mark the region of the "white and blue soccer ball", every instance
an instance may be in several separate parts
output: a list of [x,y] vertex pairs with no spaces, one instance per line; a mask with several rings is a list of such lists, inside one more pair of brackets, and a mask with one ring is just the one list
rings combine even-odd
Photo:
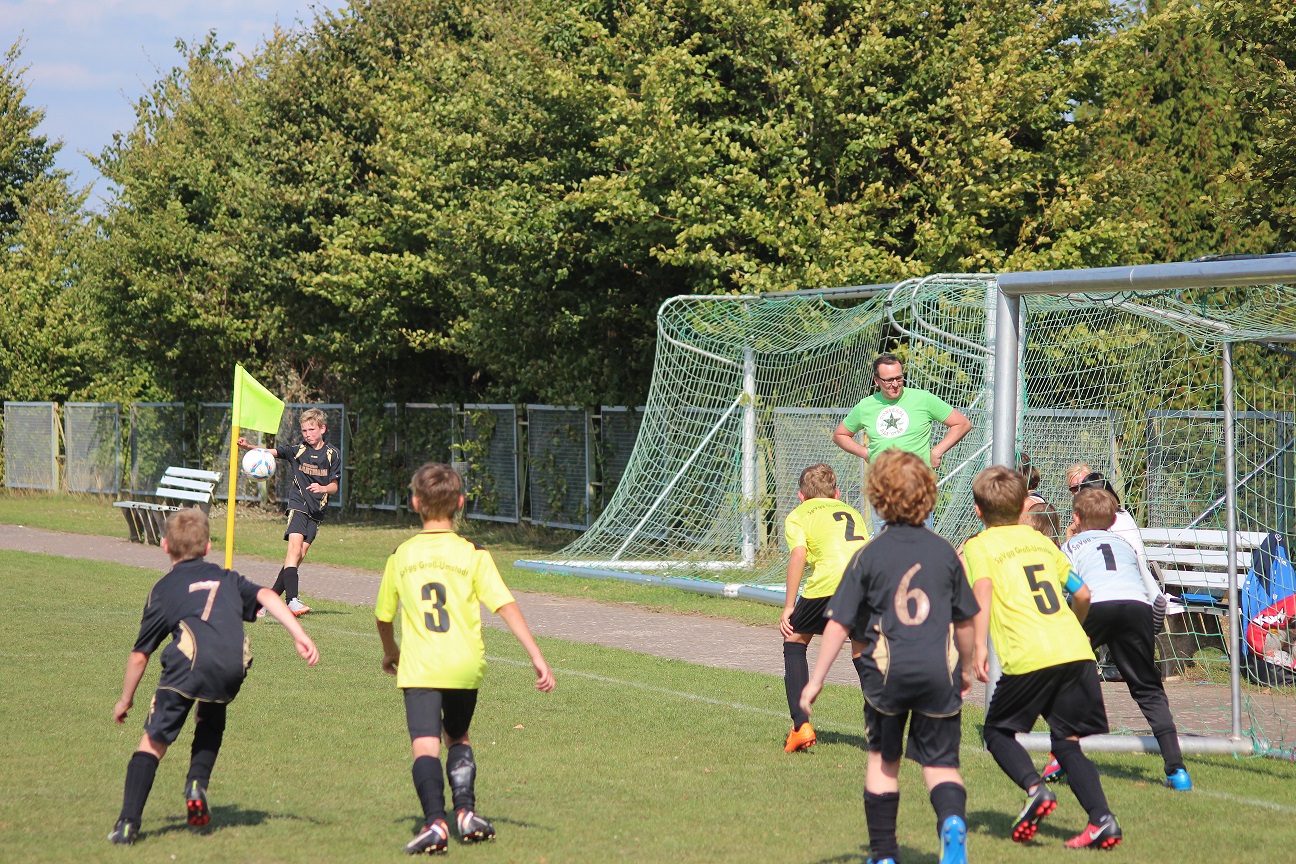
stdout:
[[242,469],[244,473],[254,480],[265,480],[272,476],[276,469],[276,460],[274,452],[263,448],[248,450],[242,458]]

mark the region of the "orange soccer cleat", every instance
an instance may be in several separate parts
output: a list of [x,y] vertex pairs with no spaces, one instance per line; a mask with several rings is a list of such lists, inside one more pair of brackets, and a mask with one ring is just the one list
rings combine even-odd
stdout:
[[785,745],[785,752],[789,753],[807,750],[816,743],[816,733],[809,722],[805,722],[799,728],[795,728],[789,732]]

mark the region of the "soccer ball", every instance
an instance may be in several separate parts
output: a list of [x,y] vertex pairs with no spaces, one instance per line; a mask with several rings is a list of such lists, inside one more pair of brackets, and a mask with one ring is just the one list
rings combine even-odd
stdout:
[[254,480],[264,480],[273,475],[276,469],[276,461],[275,454],[271,450],[259,448],[250,450],[242,457],[242,471]]

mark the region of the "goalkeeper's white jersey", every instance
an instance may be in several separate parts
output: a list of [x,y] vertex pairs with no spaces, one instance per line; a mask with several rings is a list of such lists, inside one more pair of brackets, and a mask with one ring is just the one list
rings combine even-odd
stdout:
[[1065,542],[1061,548],[1071,562],[1073,568],[1090,590],[1092,603],[1135,600],[1151,604],[1140,569],[1136,552],[1126,540],[1111,531],[1089,529]]

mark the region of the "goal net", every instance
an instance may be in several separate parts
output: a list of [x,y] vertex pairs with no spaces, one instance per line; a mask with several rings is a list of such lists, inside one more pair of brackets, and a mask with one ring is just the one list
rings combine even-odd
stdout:
[[[903,282],[892,290],[835,301],[833,292],[756,297],[677,297],[659,311],[658,348],[647,410],[625,474],[604,511],[588,531],[547,563],[552,566],[614,570],[765,588],[780,602],[787,556],[782,521],[795,505],[798,475],[809,463],[826,462],[836,470],[843,498],[862,509],[863,464],[834,445],[830,435],[856,401],[873,392],[871,360],[889,350],[905,362],[905,386],[929,390],[970,417],[974,430],[941,461],[935,529],[956,545],[979,529],[971,504],[971,479],[991,461],[996,279],[992,276],[941,276]],[[1070,522],[1066,469],[1080,462],[1108,477],[1141,527],[1222,531],[1226,527],[1223,346],[1230,343],[1236,376],[1234,399],[1238,530],[1266,536],[1291,551],[1296,484],[1296,383],[1288,340],[1296,331],[1296,304],[1290,289],[1273,285],[1186,292],[1032,296],[1021,301],[1016,441],[1041,474],[1040,493]],[[1218,581],[1195,592],[1203,600],[1189,612],[1173,615],[1161,657],[1167,674],[1190,683],[1228,683],[1228,618]],[[1267,748],[1291,749],[1296,740],[1292,689],[1249,683],[1244,692],[1252,738]],[[1174,708],[1183,733],[1228,734],[1230,719],[1227,686],[1223,698],[1197,698]],[[1292,653],[1289,630],[1276,634],[1275,658]],[[1137,731],[1143,719],[1135,711],[1128,731]]]

